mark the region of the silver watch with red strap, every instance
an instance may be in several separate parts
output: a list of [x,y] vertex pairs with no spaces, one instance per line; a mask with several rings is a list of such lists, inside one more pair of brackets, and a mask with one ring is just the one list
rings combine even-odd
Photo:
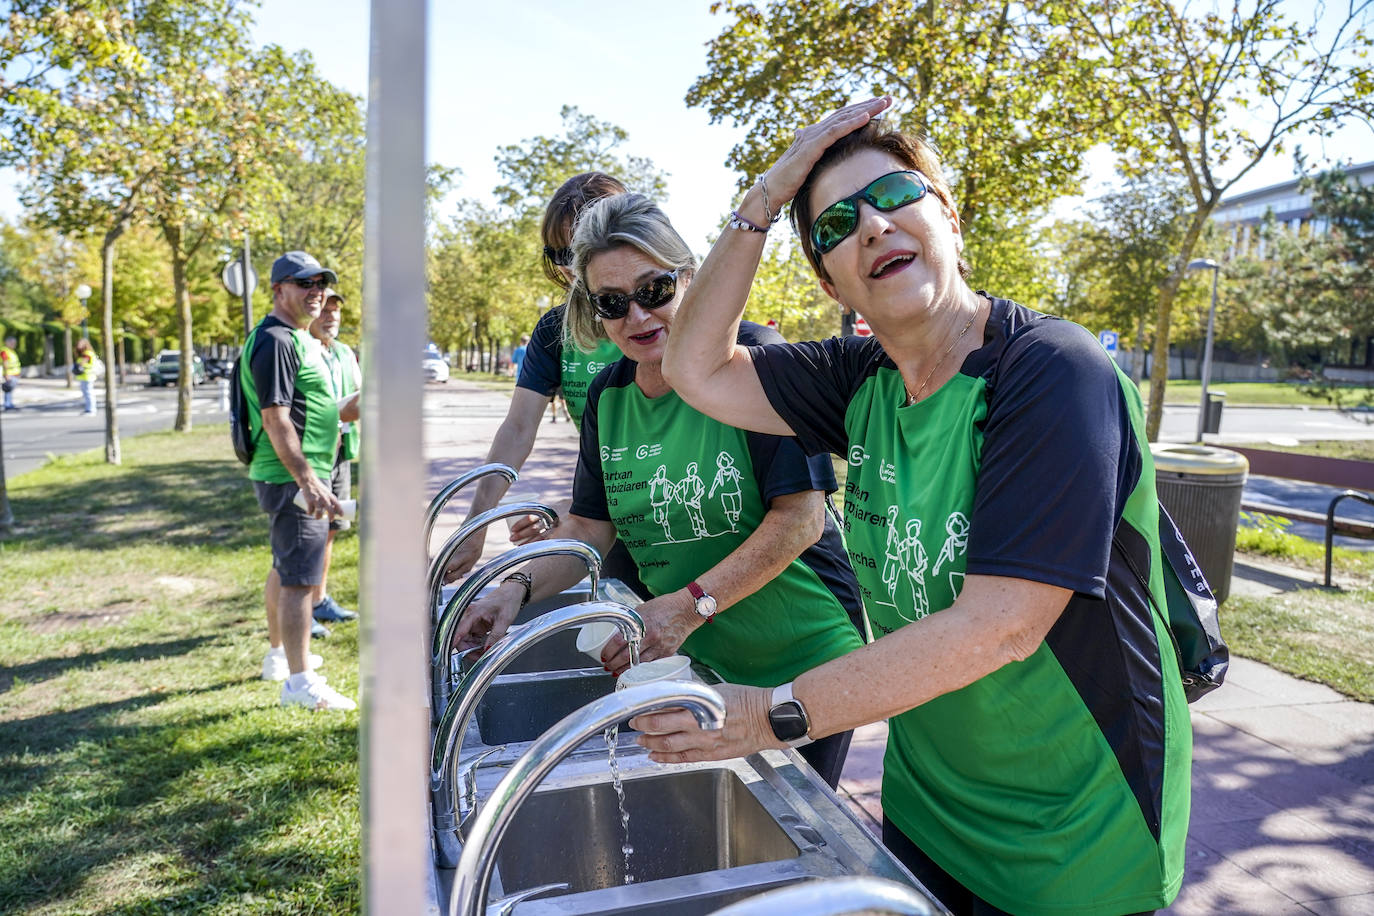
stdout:
[[686,586],[693,599],[696,612],[707,622],[711,622],[717,611],[717,603],[715,598],[705,592],[696,582],[692,581]]

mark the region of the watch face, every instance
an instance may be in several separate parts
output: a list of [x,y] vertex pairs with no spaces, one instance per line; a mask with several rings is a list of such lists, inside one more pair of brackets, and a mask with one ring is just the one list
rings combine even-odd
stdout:
[[715,614],[717,609],[717,603],[715,597],[704,594],[695,600],[696,609],[698,614],[704,617],[709,617]]
[[807,722],[799,704],[794,701],[787,701],[771,708],[768,715],[771,728],[775,736],[780,740],[789,742],[807,736]]

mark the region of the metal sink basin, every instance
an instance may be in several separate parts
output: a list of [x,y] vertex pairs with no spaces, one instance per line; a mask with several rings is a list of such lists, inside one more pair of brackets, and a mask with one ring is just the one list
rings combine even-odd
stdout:
[[589,670],[564,672],[558,677],[541,677],[537,674],[517,675],[502,675],[488,688],[478,705],[475,718],[481,743],[488,746],[530,741],[540,737],[550,726],[591,701],[614,692],[616,679],[601,668]]
[[[629,813],[630,872],[636,884],[681,876],[796,858],[802,851],[732,769],[712,768],[624,779],[625,806]],[[553,882],[567,882],[569,895],[626,884],[624,837],[615,790],[609,781],[538,792],[523,805],[502,842],[496,861],[501,884],[508,892]]]

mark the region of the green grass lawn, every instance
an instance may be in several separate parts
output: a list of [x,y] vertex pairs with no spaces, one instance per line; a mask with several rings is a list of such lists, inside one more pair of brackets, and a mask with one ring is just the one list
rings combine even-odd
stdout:
[[[1293,382],[1214,382],[1209,384],[1209,393],[1226,393],[1226,405],[1297,406],[1332,406],[1331,400],[1315,391],[1312,386]],[[1165,403],[1172,405],[1198,405],[1201,397],[1200,381],[1194,380],[1169,380],[1165,390]],[[1374,389],[1362,385],[1339,388],[1340,403],[1345,406],[1374,403]],[[1149,401],[1150,384],[1147,378],[1141,384],[1142,399]]]
[[[8,482],[17,530],[0,544],[0,823],[0,912],[11,914],[126,913],[352,913],[361,909],[357,714],[280,709],[277,686],[257,678],[266,642],[260,589],[270,562],[264,520],[242,467],[233,460],[224,426],[124,440],[124,466],[108,467],[97,453],[68,457]],[[331,684],[357,697],[357,625],[344,624],[316,646]],[[358,539],[346,532],[336,545],[330,591],[346,606],[356,605]]]

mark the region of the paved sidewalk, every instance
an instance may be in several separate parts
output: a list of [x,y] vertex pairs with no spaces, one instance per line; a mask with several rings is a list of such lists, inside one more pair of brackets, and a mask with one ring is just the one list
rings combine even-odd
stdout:
[[[1374,916],[1374,705],[1352,701],[1323,686],[1301,681],[1255,662],[1234,658],[1225,687],[1191,707],[1195,741],[1192,818],[1187,855],[1188,869],[1182,893],[1167,913],[1183,916],[1211,914]],[[458,474],[480,464],[509,403],[508,396],[456,380],[442,391],[431,385],[424,418],[431,493]],[[512,495],[553,500],[566,495],[577,450],[576,430],[568,422],[549,423],[546,413],[536,444]],[[876,833],[881,816],[879,794],[886,725],[878,724],[857,731],[841,783],[841,795]],[[1290,569],[1238,563],[1232,590],[1238,594],[1284,590],[1303,580]],[[461,498],[436,524],[435,543],[455,529],[465,508]],[[483,558],[493,558],[510,546],[504,525],[490,530]]]

